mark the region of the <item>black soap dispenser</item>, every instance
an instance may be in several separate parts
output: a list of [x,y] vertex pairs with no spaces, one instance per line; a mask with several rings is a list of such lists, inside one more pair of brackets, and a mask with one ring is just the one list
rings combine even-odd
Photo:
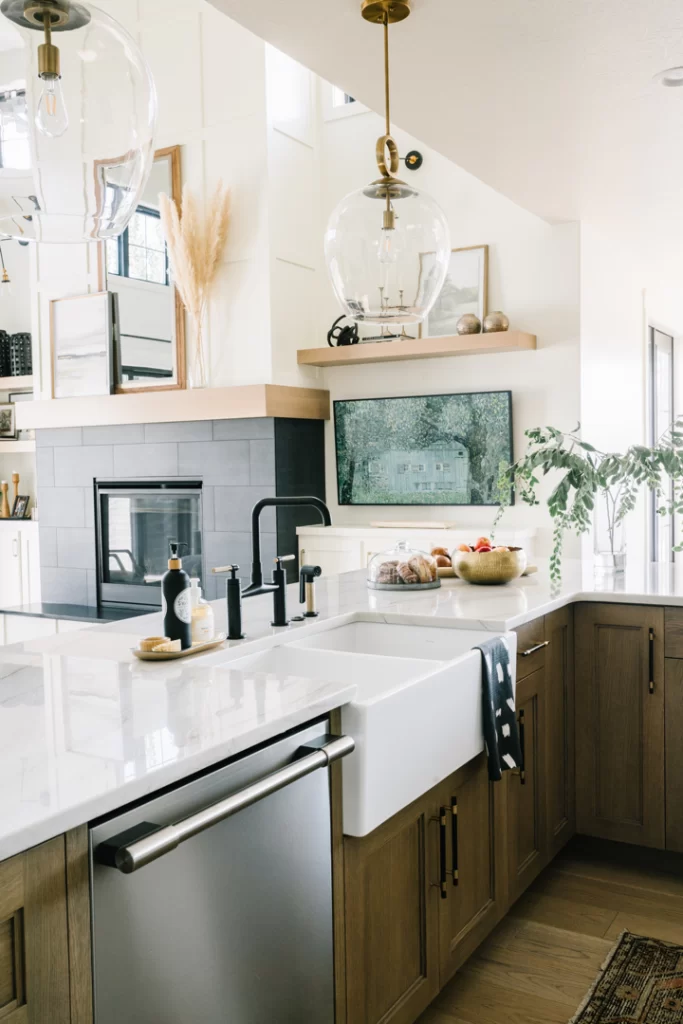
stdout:
[[189,576],[182,568],[182,563],[178,555],[178,542],[170,542],[170,557],[168,563],[168,570],[161,579],[164,635],[173,641],[180,640],[182,650],[188,649],[192,646],[191,631],[191,585]]

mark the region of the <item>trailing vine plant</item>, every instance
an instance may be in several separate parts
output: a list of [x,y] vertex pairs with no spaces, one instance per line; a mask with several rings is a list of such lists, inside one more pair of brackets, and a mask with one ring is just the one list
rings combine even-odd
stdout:
[[[563,542],[567,529],[580,536],[591,528],[596,501],[604,502],[610,541],[613,553],[616,530],[635,507],[642,486],[654,492],[660,503],[656,511],[661,515],[683,513],[683,417],[679,417],[652,447],[632,445],[623,454],[600,451],[580,437],[580,426],[568,434],[553,427],[534,428],[524,432],[529,442],[527,454],[503,470],[499,481],[500,495],[509,495],[512,487],[526,504],[533,506],[541,504],[536,492],[541,479],[554,471],[562,476],[546,502],[553,521],[553,544],[550,562],[550,576],[554,583],[560,583]],[[493,526],[493,532],[509,504],[502,499]],[[683,550],[683,543],[675,546],[674,550]]]

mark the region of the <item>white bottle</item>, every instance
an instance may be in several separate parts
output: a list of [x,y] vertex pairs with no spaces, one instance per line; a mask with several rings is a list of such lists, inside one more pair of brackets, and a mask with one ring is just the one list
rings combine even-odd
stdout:
[[191,598],[191,631],[193,644],[210,642],[214,638],[215,632],[214,612],[211,606],[202,596],[199,578],[193,577],[190,582],[191,586],[190,592]]

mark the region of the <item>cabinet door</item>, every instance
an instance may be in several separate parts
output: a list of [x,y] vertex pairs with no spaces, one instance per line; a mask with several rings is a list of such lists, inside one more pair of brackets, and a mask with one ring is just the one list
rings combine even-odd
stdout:
[[19,531],[21,566],[21,602],[27,604],[40,602],[40,571],[39,534],[37,522],[22,523]]
[[546,766],[546,821],[549,857],[553,858],[575,833],[575,769],[574,746],[574,656],[573,611],[571,607],[557,611],[545,617],[545,636],[549,642],[545,656]]
[[25,853],[0,863],[0,1017],[4,1024],[71,1024],[69,980],[65,847],[64,837],[60,836]]
[[434,791],[400,812],[369,835],[362,838],[344,837],[346,940],[347,1024],[412,1024],[439,992],[438,938],[439,886],[439,824]]
[[363,567],[361,544],[360,540],[343,538],[317,537],[302,534],[299,538],[299,565],[312,564],[321,566],[323,576],[328,577],[359,569]]
[[442,833],[441,846],[446,862],[441,867],[446,882],[445,897],[439,900],[440,922],[440,985],[444,985],[452,975],[467,959],[503,916],[506,909],[506,876],[504,860],[503,807],[504,783],[489,783],[486,755],[482,754],[455,773],[439,787],[439,810]]
[[664,672],[664,617],[662,608],[613,604],[587,604],[576,607],[576,744],[577,828],[582,834],[662,848],[665,841]]
[[9,524],[3,524],[0,528],[0,565],[3,569],[0,573],[0,604],[6,606],[19,605],[22,601],[21,544],[19,531]]
[[541,667],[517,683],[516,694],[517,716],[523,755],[523,769],[504,773],[507,790],[507,823],[509,898],[511,903],[525,891],[547,862],[545,743],[545,668]]

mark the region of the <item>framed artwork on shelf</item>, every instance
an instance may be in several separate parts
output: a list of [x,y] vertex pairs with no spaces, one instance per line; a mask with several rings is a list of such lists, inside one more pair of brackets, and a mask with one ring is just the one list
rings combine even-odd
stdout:
[[12,518],[19,519],[27,518],[30,501],[30,496],[17,495],[14,501],[12,512]]
[[513,461],[511,391],[488,392],[334,401],[334,421],[339,505],[447,505],[494,506],[514,503],[512,491],[501,494],[499,484],[500,471]]
[[[432,337],[453,336],[457,334],[456,326],[459,319],[466,313],[474,313],[482,322],[487,313],[488,291],[488,245],[452,249],[448,270],[444,284],[428,316],[419,328],[419,337]],[[435,253],[421,253],[421,275],[428,276],[435,262]]]
[[17,438],[15,410],[14,404],[9,403],[2,403],[0,406],[0,439],[12,440]]
[[107,291],[80,296],[51,300],[51,338],[53,398],[108,395],[112,393],[114,382],[114,359],[112,295]]

